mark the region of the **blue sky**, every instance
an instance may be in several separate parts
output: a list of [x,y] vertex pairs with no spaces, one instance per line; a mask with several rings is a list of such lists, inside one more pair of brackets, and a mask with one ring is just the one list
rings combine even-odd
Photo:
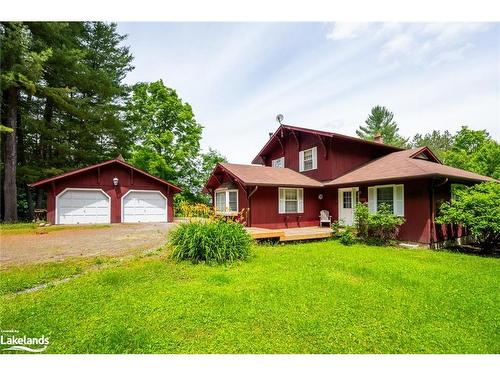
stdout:
[[275,121],[276,114],[283,113],[286,123],[353,135],[374,105],[384,105],[394,112],[401,134],[408,137],[435,129],[457,131],[463,123],[475,129],[487,129],[496,140],[500,139],[500,24],[456,23],[205,23],[119,23],[119,32],[128,34],[127,43],[135,57],[135,70],[128,75],[127,83],[162,79],[166,85],[175,89],[183,100],[191,104],[198,122],[204,126],[202,145],[205,150],[210,146],[225,155],[230,162],[249,163],[278,125]]

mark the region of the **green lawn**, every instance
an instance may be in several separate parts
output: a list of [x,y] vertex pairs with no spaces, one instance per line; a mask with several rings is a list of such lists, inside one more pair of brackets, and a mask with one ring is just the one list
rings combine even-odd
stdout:
[[[50,337],[49,353],[500,353],[500,314],[499,303],[500,259],[425,250],[408,250],[358,245],[346,247],[332,241],[280,246],[256,246],[251,261],[225,267],[175,263],[162,254],[111,263],[97,270],[94,264],[78,265],[81,269],[68,273],[81,275],[69,281],[33,293],[17,294],[11,292],[20,288],[16,278],[25,271],[19,268],[0,272],[3,286],[2,306],[0,327],[4,329],[18,329],[20,335]],[[41,276],[32,278],[32,283],[58,278],[65,266],[74,271],[75,261],[65,263],[52,273],[40,272]]]
[[35,223],[30,223],[26,222],[24,223],[0,223],[0,234],[10,234],[8,235],[17,234],[41,234],[56,231],[72,229],[73,230],[80,230],[91,229],[106,228],[112,226],[108,224],[101,224],[79,225],[62,225],[42,227]]

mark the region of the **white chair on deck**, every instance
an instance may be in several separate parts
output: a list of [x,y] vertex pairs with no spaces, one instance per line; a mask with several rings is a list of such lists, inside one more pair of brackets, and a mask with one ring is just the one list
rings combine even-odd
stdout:
[[328,210],[321,210],[320,213],[319,217],[320,219],[320,228],[323,224],[324,223],[328,223],[329,227],[331,224],[331,222],[332,216],[330,215]]

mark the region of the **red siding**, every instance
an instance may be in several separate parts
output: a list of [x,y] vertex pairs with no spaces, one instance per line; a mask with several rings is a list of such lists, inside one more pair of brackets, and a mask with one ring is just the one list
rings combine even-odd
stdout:
[[304,213],[292,214],[279,214],[279,206],[278,187],[261,187],[251,196],[251,225],[254,226],[272,229],[283,228],[287,228],[287,223],[289,228],[300,226],[315,226],[319,225],[319,213],[322,208],[323,200],[318,200],[318,195],[322,189],[312,189],[304,188]]
[[[434,224],[432,235],[434,242],[438,242],[442,241],[449,240],[461,237],[467,234],[464,228],[459,225],[449,224]],[[439,186],[439,185],[434,188],[434,215],[437,215],[439,212],[439,208],[443,202],[451,200],[451,182],[447,182],[444,184]]]
[[[297,142],[291,133],[285,133],[282,139],[283,150],[278,142],[274,142],[274,146],[270,152],[266,155],[266,160],[265,165],[272,166],[272,160],[284,156],[285,158],[285,167],[299,171],[299,152],[317,146],[318,168],[311,171],[302,172],[303,174],[320,181],[324,181],[333,179],[369,161],[392,152],[391,150],[364,143],[355,142],[343,139],[332,139],[328,137],[322,137],[325,147],[316,135],[305,133],[296,133],[299,140],[300,147],[297,146]],[[325,157],[324,146],[327,150]]]
[[[404,182],[404,204],[405,218],[406,222],[402,226],[399,236],[399,240],[423,243],[427,244],[430,243],[430,227],[431,223],[430,204],[430,181],[426,180],[416,180],[409,182]],[[326,192],[325,196],[328,202],[328,208],[334,220],[338,220],[338,189],[334,188],[329,188]],[[373,185],[359,185],[359,198],[361,202],[368,202],[368,187]]]
[[[55,197],[60,193],[67,188],[97,188],[101,189],[111,197],[111,223],[117,223],[121,222],[121,197],[130,190],[157,190],[163,193],[167,197],[168,209],[168,221],[173,221],[173,195],[166,185],[140,174],[135,171],[131,174],[130,169],[115,163],[100,167],[100,172],[96,169],[80,173],[54,182],[55,192],[52,188],[50,182],[47,188],[47,218],[49,222],[55,223]],[[116,176],[119,180],[119,184],[116,188],[111,181]]]

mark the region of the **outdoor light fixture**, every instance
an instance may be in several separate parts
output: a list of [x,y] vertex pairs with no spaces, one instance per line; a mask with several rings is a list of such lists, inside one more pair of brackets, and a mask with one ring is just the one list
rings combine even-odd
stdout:
[[323,198],[323,194],[319,194],[318,197],[319,200],[322,200]]
[[120,180],[116,177],[114,177],[113,180],[113,185],[116,186],[118,185],[119,181]]

